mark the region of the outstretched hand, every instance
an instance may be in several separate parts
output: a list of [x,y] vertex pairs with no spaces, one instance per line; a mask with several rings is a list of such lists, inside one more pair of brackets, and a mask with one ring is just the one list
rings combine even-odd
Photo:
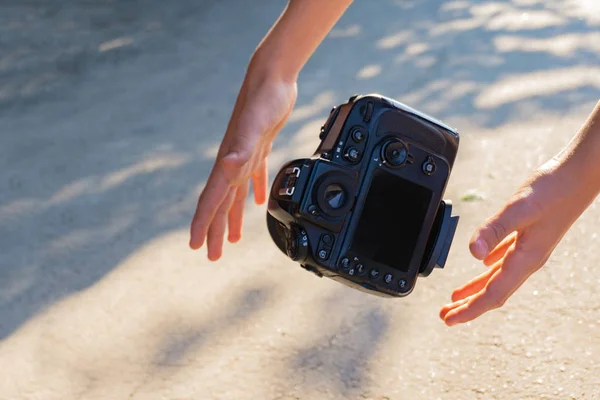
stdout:
[[478,228],[471,239],[470,250],[472,254],[490,268],[480,275],[454,291],[452,295],[452,303],[443,307],[440,313],[441,319],[450,326],[470,321],[491,310],[501,307],[530,276],[544,265],[564,235],[597,195],[597,183],[591,184],[580,175],[574,165],[553,159],[535,172],[515,193],[501,210]]
[[233,243],[240,240],[242,232],[244,205],[252,180],[255,204],[263,204],[267,197],[267,157],[270,152],[273,140],[288,119],[296,100],[297,92],[296,82],[288,82],[272,77],[263,77],[249,69],[239,94],[230,120],[208,180],[199,198],[191,226],[190,247],[195,250],[201,248],[206,240],[208,257],[213,262],[221,257],[225,234],[228,226],[228,240]]

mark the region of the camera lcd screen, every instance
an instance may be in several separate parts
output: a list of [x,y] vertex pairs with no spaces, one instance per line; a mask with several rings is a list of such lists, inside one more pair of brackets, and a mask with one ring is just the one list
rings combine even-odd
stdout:
[[355,232],[351,249],[353,253],[377,262],[405,272],[409,270],[410,262],[424,223],[433,193],[425,187],[413,183],[384,170],[376,170]]

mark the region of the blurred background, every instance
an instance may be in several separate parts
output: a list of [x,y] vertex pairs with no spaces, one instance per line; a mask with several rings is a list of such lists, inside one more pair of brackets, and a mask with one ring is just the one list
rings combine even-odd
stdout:
[[182,0],[169,2],[154,0],[1,0],[0,5],[0,399],[441,399],[588,399],[600,397],[600,301],[597,272],[599,211],[595,202],[565,237],[545,267],[539,271],[499,310],[486,314],[470,324],[449,329],[437,317],[453,290],[485,269],[468,254],[468,240],[474,228],[498,209],[530,172],[560,149],[579,128],[600,96],[600,3],[596,0],[423,0],[356,0],[307,64],[299,79],[299,99],[290,120],[277,138],[269,161],[271,176],[285,160],[311,154],[317,146],[319,129],[331,108],[355,93],[379,92],[425,111],[460,129],[462,146],[446,193],[461,221],[446,268],[420,281],[412,295],[402,300],[379,299],[311,275],[283,256],[270,241],[264,221],[265,208],[248,201],[242,242],[227,246],[220,262],[208,262],[204,248],[195,253],[188,248],[188,226],[223,134],[252,51],[286,5],[285,0]]

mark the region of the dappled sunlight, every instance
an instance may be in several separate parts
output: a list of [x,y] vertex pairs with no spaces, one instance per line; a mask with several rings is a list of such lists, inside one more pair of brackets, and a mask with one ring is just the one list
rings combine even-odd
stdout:
[[579,52],[595,52],[600,54],[600,33],[574,34],[569,34],[558,35],[547,38],[535,38],[520,36],[509,36],[503,35],[494,37],[494,44],[497,50],[502,53],[519,51],[524,52],[543,52],[551,54],[558,57],[573,57]]
[[[198,146],[198,152],[204,157],[208,159],[213,159],[217,156],[221,143],[220,141],[211,145],[209,144],[203,144]],[[222,137],[224,136],[224,132],[221,136]]]
[[415,66],[419,68],[426,69],[434,66],[437,62],[438,61],[436,57],[432,55],[427,55],[423,56],[417,57],[414,61]]
[[[459,201],[455,202],[456,213],[475,212],[480,206],[491,212],[502,206],[510,194],[530,175],[532,171],[553,156],[568,143],[572,136],[581,126],[596,102],[583,103],[567,114],[560,114],[537,108],[525,108],[517,120],[506,123],[498,127],[490,128],[478,124],[474,119],[462,117],[452,118],[447,122],[462,129],[461,148],[462,156],[458,158],[453,174],[461,178],[454,180],[445,196],[456,199],[473,189],[485,197],[486,201],[481,203],[466,203]],[[517,155],[507,160],[506,154]]]
[[42,204],[36,199],[27,198],[23,198],[0,206],[0,224],[8,224],[16,221],[20,218],[36,209]]
[[140,161],[124,168],[108,173],[102,176],[90,176],[68,183],[59,189],[47,199],[33,199],[29,198],[19,199],[0,206],[0,225],[32,213],[39,213],[49,208],[62,205],[84,195],[96,195],[113,189],[136,177],[153,174],[158,171],[178,168],[190,161],[188,156],[173,153],[168,155],[156,155]]
[[38,95],[42,94],[57,84],[58,77],[56,73],[52,72],[44,72],[37,75],[25,82],[11,81],[4,83],[0,82],[0,106],[7,104],[11,101],[18,100],[24,100],[33,98]]
[[324,118],[317,118],[303,124],[297,131],[293,132],[290,140],[286,140],[287,143],[282,143],[284,140],[276,140],[273,148],[269,157],[268,164],[269,172],[273,174],[279,171],[281,165],[290,160],[296,158],[303,158],[310,157],[316,150],[320,142],[319,135],[320,129],[324,122]]
[[108,51],[115,50],[121,47],[129,46],[133,44],[133,39],[130,37],[122,37],[101,43],[98,47],[98,51],[102,53]]
[[418,43],[413,43],[407,46],[405,52],[406,55],[410,56],[414,56],[419,55],[428,51],[430,47],[427,43],[420,42]]
[[472,83],[459,81],[451,84],[447,81],[443,80],[435,81],[423,88],[412,92],[404,93],[397,95],[396,98],[400,99],[408,105],[414,107],[416,104],[423,111],[432,115],[439,115],[444,111],[452,107],[456,99],[460,99],[462,95],[467,94],[476,90]]
[[[293,391],[308,398],[319,398],[319,394],[325,391],[338,393],[345,398],[376,381],[367,372],[372,364],[377,364],[387,344],[393,340],[389,329],[394,325],[396,334],[405,330],[399,320],[393,325],[391,313],[386,312],[374,301],[368,301],[362,304],[345,301],[345,307],[334,306],[335,302],[340,300],[342,292],[330,298],[327,304],[322,304],[319,308],[319,330],[305,333],[292,363],[282,373],[290,382],[290,386],[301,386]],[[331,312],[336,308],[353,310],[352,316],[343,317],[348,314]],[[402,344],[402,338],[395,338],[395,347]]]
[[89,191],[97,188],[96,184],[98,180],[91,177],[86,177],[70,183],[62,187],[49,198],[47,203],[48,205],[55,204],[72,200],[84,194]]
[[[306,154],[314,151],[320,142],[319,136],[321,127],[324,121],[323,119],[314,119],[307,122],[300,127],[293,135],[288,149],[283,148],[280,150],[290,152],[290,155],[299,154]],[[303,146],[299,150],[298,146]]]
[[460,99],[469,94],[476,92],[478,88],[478,83],[471,81],[456,81],[458,82],[453,82],[451,88],[447,91],[443,92],[441,97],[447,101],[452,101]]
[[469,54],[451,59],[446,65],[453,68],[465,68],[459,72],[464,77],[471,75],[469,68],[473,68],[474,66],[491,68],[495,67],[499,68],[506,64],[506,59],[500,55],[494,54]]
[[[244,289],[239,287],[239,295],[231,294],[225,300],[217,295],[226,288],[214,284],[216,278],[224,283],[229,280],[220,277],[232,273],[216,267],[185,247],[185,232],[174,232],[162,236],[135,251],[109,274],[87,290],[64,299],[31,319],[11,336],[0,343],[0,358],[17,366],[21,364],[32,366],[36,372],[14,376],[2,384],[4,396],[18,396],[20,388],[25,387],[34,377],[40,387],[50,387],[61,393],[76,393],[87,390],[92,394],[115,381],[132,376],[154,364],[162,357],[156,354],[166,337],[197,327],[208,340],[216,333],[223,339],[226,331],[235,338],[235,328],[244,318],[235,311],[236,299],[244,295]],[[246,274],[260,266],[246,261],[244,267],[235,273],[239,276]],[[36,352],[29,352],[30,347],[18,344],[37,338]],[[219,318],[206,320],[213,313],[227,319],[227,323],[220,328],[216,322]],[[249,290],[262,289],[257,279],[257,286],[250,283],[245,286]],[[56,365],[62,365],[60,375],[50,372]],[[171,284],[173,276],[180,276],[175,285]],[[181,362],[189,362],[187,353]],[[209,270],[211,279],[203,278]],[[263,303],[270,299],[267,291]],[[243,301],[238,307],[246,307]],[[231,288],[239,285],[233,282]],[[267,304],[256,304],[260,307]]]
[[387,36],[382,38],[377,41],[377,47],[381,49],[392,49],[408,43],[413,40],[414,36],[413,32],[405,30],[393,35]]
[[492,17],[496,16],[501,15],[506,12],[514,11],[515,9],[511,4],[507,2],[491,1],[475,2],[468,9],[471,14],[476,17]]
[[382,73],[382,67],[379,65],[372,64],[374,65],[368,65],[359,70],[357,74],[357,79],[370,79],[375,77]]
[[[1,397],[76,399],[288,399],[372,399],[468,397],[481,389],[473,387],[486,363],[486,395],[512,398],[504,382],[536,381],[525,369],[545,361],[545,355],[526,355],[528,346],[538,346],[539,334],[549,325],[521,325],[537,316],[537,303],[526,302],[486,316],[492,327],[503,322],[510,334],[494,336],[493,347],[483,337],[490,333],[480,321],[449,335],[436,315],[454,288],[481,266],[469,255],[468,242],[476,224],[499,208],[522,180],[570,139],[600,96],[600,35],[592,24],[600,23],[597,0],[545,0],[449,1],[390,0],[383,3],[355,2],[299,75],[297,104],[273,145],[268,161],[269,181],[287,160],[310,157],[320,144],[319,133],[332,108],[356,93],[382,93],[439,118],[462,133],[459,155],[445,194],[461,219],[446,268],[419,282],[415,292],[405,299],[381,299],[307,272],[275,247],[265,225],[266,204],[255,205],[252,189],[246,198],[242,238],[237,244],[225,242],[223,256],[217,263],[208,261],[206,244],[198,251],[189,250],[189,225],[229,120],[250,51],[281,9],[281,3],[267,1],[259,8],[238,1],[245,18],[235,20],[225,3],[215,2],[210,8],[178,2],[171,22],[160,14],[144,17],[135,6],[119,5],[127,16],[107,34],[92,34],[88,52],[79,47],[60,60],[49,58],[44,72],[78,77],[64,96],[16,115],[8,108],[1,108],[0,124],[9,145],[0,148],[0,234],[6,261],[0,269],[0,323]],[[0,106],[29,90],[31,96],[54,83],[37,81],[34,53],[0,53],[0,72],[14,74],[20,62],[33,72],[0,82]],[[535,276],[554,294],[577,267],[566,266]],[[559,344],[544,349],[566,365],[588,349],[572,352],[573,336],[565,335],[565,356]],[[549,313],[555,327],[567,332],[574,323],[561,313]],[[570,286],[572,297],[565,301],[585,308],[590,296]],[[100,26],[115,17],[102,14],[92,19]],[[174,36],[155,43],[157,33],[175,32]],[[466,200],[465,193],[482,193],[481,201]],[[513,368],[512,356],[524,360],[523,369]],[[588,347],[597,338],[582,334]],[[66,14],[56,13],[62,28]],[[578,359],[576,368],[592,366]],[[133,21],[136,29],[121,29]]]
[[360,25],[355,24],[345,27],[334,27],[329,34],[329,37],[334,38],[345,38],[358,36],[361,32],[362,29]]
[[448,88],[455,83],[445,79],[441,79],[437,80],[434,80],[426,84],[412,92],[406,93],[397,98],[401,98],[403,102],[410,103],[417,103],[421,102],[428,96],[434,93],[440,93],[444,91]]
[[573,18],[577,18],[585,21],[591,25],[600,25],[600,2],[596,0],[562,0],[550,5],[552,7],[556,8],[564,15]]
[[48,241],[41,252],[44,256],[53,257],[65,255],[72,251],[76,250],[80,251],[93,248],[96,244],[105,242],[118,235],[134,225],[139,216],[139,206],[135,205],[131,205],[118,211],[118,217],[112,219],[101,226],[97,226],[75,229]]
[[[397,93],[397,98],[444,119],[452,118],[460,114],[471,115],[478,123],[496,126],[515,118],[522,118],[523,110],[543,110],[547,107],[563,110],[593,97],[599,90],[595,62],[600,52],[600,35],[592,29],[586,29],[584,23],[591,21],[581,16],[581,9],[592,13],[596,3],[575,0],[570,2],[545,2],[538,0],[515,0],[511,1],[459,1],[441,2],[438,9],[439,21],[423,20],[413,21],[410,29],[403,29],[394,34],[387,33],[378,39],[376,46],[380,53],[389,54],[394,63],[394,68],[388,70],[382,61],[381,78],[405,86]],[[571,12],[566,12],[567,3],[571,5]],[[445,82],[445,87],[435,87]]]
[[562,92],[590,86],[600,89],[600,67],[586,66],[556,69],[548,71],[538,71],[517,75],[507,77],[489,86],[481,91],[474,101],[474,106],[484,109],[491,109],[509,103],[526,99],[554,95]]
[[[118,381],[120,391],[142,393],[153,388],[157,381],[168,378],[176,388],[180,385],[189,385],[190,372],[194,380],[215,390],[240,391],[241,387],[219,388],[220,383],[229,376],[227,365],[240,369],[259,370],[265,377],[278,375],[293,363],[294,349],[312,342],[318,343],[323,332],[312,327],[334,321],[327,314],[314,315],[310,310],[323,307],[323,302],[332,295],[338,299],[346,293],[352,300],[345,304],[360,309],[376,301],[370,298],[365,305],[358,293],[344,289],[331,281],[319,279],[303,270],[282,255],[274,245],[255,246],[257,242],[267,243],[267,233],[261,228],[237,244],[236,252],[227,252],[220,262],[212,263],[206,260],[203,250],[193,252],[187,248],[187,231],[181,230],[165,233],[139,247],[119,263],[112,271],[86,290],[66,297],[34,316],[0,343],[0,360],[14,366],[15,375],[5,370],[2,379],[3,395],[12,398],[38,388],[51,387],[53,391],[69,398],[91,398],[102,393],[108,395]],[[265,210],[256,208],[247,214],[248,226],[262,226]],[[264,348],[286,349],[269,364],[264,357]],[[224,375],[211,384],[210,375],[222,365]],[[262,338],[251,347],[244,338]],[[141,373],[149,378],[146,383],[136,380]],[[329,325],[334,330],[344,317],[340,313],[337,323]],[[29,386],[31,381],[36,381],[36,388]],[[179,378],[186,368],[190,371]],[[25,345],[36,341],[36,346]]]
[[329,111],[335,101],[334,91],[324,91],[318,95],[310,102],[300,105],[295,106],[288,119],[289,122],[295,122],[310,118],[324,111]]
[[[566,24],[567,20],[561,14],[551,10],[537,10],[525,8],[520,8],[506,2],[485,2],[467,7],[465,3],[461,2],[458,7],[448,6],[448,10],[467,10],[470,15],[468,18],[457,18],[434,26],[429,33],[433,36],[438,36],[455,32],[462,32],[482,28],[491,31],[531,31],[544,28],[561,26]],[[521,5],[527,7],[529,4]]]
[[484,15],[483,17],[479,16],[480,17],[475,17],[452,20],[448,22],[440,23],[435,25],[430,31],[431,36],[441,36],[452,33],[459,32],[469,31],[477,28],[483,25],[487,19]]
[[176,168],[190,161],[190,157],[172,154],[168,156],[158,156],[143,160],[133,165],[107,175],[100,181],[98,189],[101,191],[110,189],[115,186],[123,184],[126,181],[139,175],[152,173],[159,170]]
[[[5,370],[0,381],[4,397],[13,398],[31,393],[43,393],[46,387],[66,398],[123,397],[124,393],[138,399],[161,391],[167,384],[172,395],[189,396],[190,390],[231,398],[243,398],[256,378],[271,382],[252,395],[272,399],[277,391],[316,398],[325,391],[333,397],[367,395],[376,391],[380,382],[387,382],[385,395],[400,394],[405,369],[412,368],[417,374],[428,374],[434,366],[438,374],[448,375],[450,351],[440,360],[429,342],[442,335],[418,335],[426,326],[428,332],[442,329],[434,318],[415,318],[414,315],[435,315],[437,303],[427,300],[439,291],[433,282],[422,281],[417,292],[400,303],[362,294],[330,280],[317,278],[288,259],[272,244],[264,227],[264,207],[247,207],[245,234],[235,248],[228,244],[222,261],[215,263],[207,261],[204,249],[194,252],[187,248],[187,229],[168,231],[140,245],[93,285],[69,296],[40,311],[0,343],[0,359],[12,368]],[[514,173],[513,165],[498,156],[519,151],[519,171],[523,175],[566,142],[585,114],[583,108],[581,113],[564,118],[551,113],[531,115],[528,121],[508,124],[498,129],[489,129],[469,121],[457,121],[467,132],[455,173],[465,178],[451,183],[447,195],[454,198],[467,189],[476,188],[487,195],[493,190],[507,193],[512,189],[510,181],[468,171],[487,170],[499,177]],[[306,124],[282,152],[289,152],[317,126],[314,121]],[[456,202],[457,212],[469,220],[462,203]],[[430,361],[412,365],[415,356]],[[440,82],[433,88],[442,89],[452,83]],[[502,153],[489,154],[489,149],[504,148]],[[14,284],[26,285],[28,279],[24,276]],[[471,84],[464,82],[461,90],[469,90]],[[539,137],[550,137],[554,140],[540,141]],[[503,199],[491,199],[495,205]]]
[[512,11],[507,11],[490,19],[486,24],[486,28],[493,31],[503,30],[510,31],[521,31],[534,30],[551,27],[561,26],[567,23],[566,19],[555,13],[548,11],[533,11],[533,10],[524,12],[520,10],[516,10]]
[[400,64],[413,60],[415,64],[421,67],[431,66],[432,62],[431,61],[427,61],[424,63],[430,63],[430,65],[424,65],[422,60],[429,60],[433,59],[433,62],[435,62],[435,58],[433,56],[425,54],[430,50],[430,45],[422,42],[417,42],[415,43],[407,44],[403,52],[395,57],[394,62]]
[[444,11],[444,12],[457,10],[461,10],[469,8],[471,6],[471,2],[470,1],[460,0],[456,0],[452,1],[447,1],[442,4],[440,8],[440,11]]

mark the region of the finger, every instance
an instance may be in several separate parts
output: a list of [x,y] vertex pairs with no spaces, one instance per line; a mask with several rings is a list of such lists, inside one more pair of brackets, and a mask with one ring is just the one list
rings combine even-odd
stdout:
[[470,250],[474,257],[481,260],[488,256],[490,251],[497,247],[499,243],[511,233],[528,225],[536,216],[535,212],[530,205],[531,202],[525,197],[510,201],[504,206],[500,212],[490,218],[481,226],[476,231],[473,235],[470,242]]
[[457,289],[453,291],[451,298],[453,302],[456,302],[464,299],[482,290],[486,285],[491,278],[500,267],[502,263],[498,263],[486,271]]
[[484,265],[488,266],[488,267],[493,265],[501,259],[505,254],[510,247],[514,244],[517,237],[518,232],[513,232],[508,236],[497,246],[490,253],[483,261]]
[[234,243],[240,240],[242,235],[243,216],[246,198],[249,191],[249,181],[237,188],[236,195],[228,217],[229,232],[228,241]]
[[254,172],[252,178],[254,197],[255,195],[255,203],[259,205],[264,203],[266,201],[268,194],[268,156],[272,148],[272,138],[274,138],[283,126],[287,118],[287,115],[268,135],[266,142],[264,143],[264,147],[259,159],[260,163]]
[[527,264],[532,258],[526,253],[510,250],[502,263],[502,267],[495,271],[490,278],[486,287],[470,297],[467,302],[453,309],[446,314],[443,321],[449,326],[453,326],[460,323],[464,323],[475,319],[488,311],[502,307],[507,300],[525,281],[535,269],[532,265]]
[[266,201],[267,191],[268,170],[267,169],[267,158],[265,157],[255,172],[252,177],[255,201],[256,204],[262,204]]
[[208,231],[207,238],[208,256],[209,260],[214,261],[218,260],[222,254],[223,242],[226,229],[227,216],[235,198],[236,189],[232,188],[227,195],[225,199],[215,214],[214,218],[211,223]]
[[484,288],[490,279],[501,266],[500,260],[513,245],[514,247],[516,235],[511,234],[498,246],[492,252],[484,261],[487,266],[493,266],[491,268],[465,284],[462,286],[454,290],[451,297],[453,302],[459,301],[471,296]]
[[190,247],[195,250],[199,249],[204,243],[210,224],[213,219],[215,214],[225,199],[231,188],[230,184],[224,177],[220,168],[215,166],[199,198],[196,209],[191,225],[191,230]]
[[466,303],[466,302],[470,299],[466,298],[465,299],[459,300],[450,304],[445,305],[440,311],[439,317],[443,320],[444,320],[448,312],[459,306]]

